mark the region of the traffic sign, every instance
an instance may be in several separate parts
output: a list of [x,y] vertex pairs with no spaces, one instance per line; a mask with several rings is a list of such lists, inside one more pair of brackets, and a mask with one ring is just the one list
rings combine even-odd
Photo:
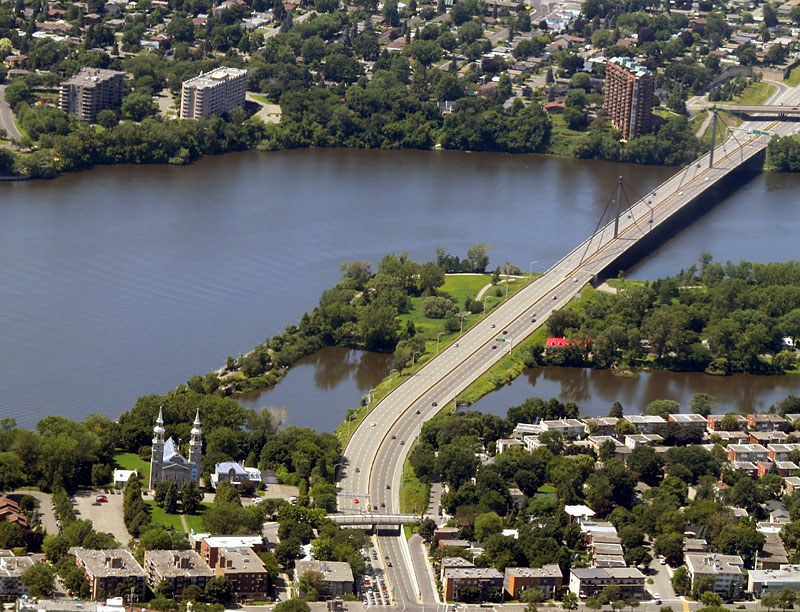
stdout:
[[499,342],[504,342],[507,340],[504,338],[497,338],[496,341]]

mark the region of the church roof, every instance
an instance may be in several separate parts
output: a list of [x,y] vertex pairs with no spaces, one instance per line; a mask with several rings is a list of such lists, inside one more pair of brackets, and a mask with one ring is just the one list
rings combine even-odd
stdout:
[[186,460],[182,455],[171,436],[167,441],[164,446],[163,453],[163,461],[166,462],[172,461],[176,456],[185,462]]
[[232,461],[225,462],[219,463],[215,465],[215,474],[227,474],[233,468],[234,474],[245,476],[247,475],[247,471],[243,467],[237,463]]

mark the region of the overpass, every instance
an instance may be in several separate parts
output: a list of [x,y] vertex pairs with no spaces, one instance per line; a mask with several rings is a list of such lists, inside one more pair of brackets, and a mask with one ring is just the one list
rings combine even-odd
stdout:
[[419,515],[405,514],[382,514],[365,512],[357,514],[332,514],[327,517],[331,519],[341,526],[397,526],[405,524],[412,524],[417,523],[420,519]]
[[[402,469],[412,445],[402,443],[419,435],[422,425],[502,358],[513,346],[544,325],[550,314],[564,306],[579,293],[584,285],[606,271],[612,270],[644,244],[654,244],[661,230],[666,230],[699,199],[714,192],[730,175],[764,152],[771,133],[788,134],[795,128],[791,122],[762,121],[752,123],[755,129],[740,141],[734,136],[676,173],[625,210],[621,208],[622,178],[617,192],[615,218],[601,227],[536,280],[516,293],[461,336],[457,343],[444,349],[386,396],[358,427],[345,449],[346,465],[339,475],[339,511],[357,512],[352,495],[357,492],[368,491],[371,504],[384,503],[388,514],[398,510],[402,480]],[[395,601],[405,606],[439,601],[429,581],[425,560],[412,555],[404,537],[380,537],[378,544],[386,558],[395,562],[387,572]]]
[[737,113],[752,115],[776,116],[780,117],[793,116],[793,117],[800,116],[800,105],[769,104],[755,105],[731,104],[721,104],[710,107],[705,107],[709,110],[722,110]]

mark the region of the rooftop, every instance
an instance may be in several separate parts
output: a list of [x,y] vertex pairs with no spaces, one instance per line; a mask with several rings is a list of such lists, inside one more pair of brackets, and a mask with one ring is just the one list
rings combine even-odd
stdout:
[[225,574],[240,573],[250,573],[267,572],[263,563],[256,553],[250,547],[229,547],[231,548],[221,548],[218,562],[218,566]]
[[497,569],[491,568],[483,568],[473,567],[469,568],[463,567],[456,567],[454,568],[449,568],[445,570],[445,577],[456,579],[472,578],[487,579],[502,579],[503,575]]
[[165,577],[180,577],[203,576],[213,577],[215,572],[205,563],[198,553],[191,550],[150,550],[145,552],[145,565],[151,563],[158,568],[160,574]]
[[146,578],[146,572],[138,563],[127,549],[115,549],[93,550],[76,547],[70,548],[70,553],[75,555],[78,562],[82,565],[95,577],[106,576],[128,577],[133,576]]
[[562,577],[562,573],[559,566],[556,564],[549,564],[539,568],[521,567],[506,567],[505,572],[510,575],[517,577]]
[[264,545],[263,538],[259,535],[226,535],[222,536],[211,536],[203,537],[202,539],[210,548],[226,548],[249,547]]
[[691,573],[700,574],[712,574],[723,573],[742,574],[743,562],[742,558],[737,555],[727,555],[699,553],[701,554],[685,554],[685,563],[689,568]]
[[301,560],[296,562],[296,573],[298,577],[310,571],[317,572],[323,575],[323,580],[329,582],[353,582],[354,578],[350,566],[347,562],[322,561],[311,559],[309,560]]

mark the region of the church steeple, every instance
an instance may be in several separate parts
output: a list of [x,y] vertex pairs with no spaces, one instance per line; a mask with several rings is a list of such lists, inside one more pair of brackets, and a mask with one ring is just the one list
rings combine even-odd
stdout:
[[191,432],[190,444],[189,463],[191,464],[192,478],[192,482],[199,487],[199,475],[202,452],[202,432],[200,425],[199,409],[198,408]]
[[150,470],[150,486],[154,489],[156,484],[161,481],[164,444],[165,444],[164,437],[165,430],[163,426],[164,422],[162,412],[162,408],[159,408],[158,416],[156,420],[156,424],[153,430],[154,434],[152,441],[151,461]]

